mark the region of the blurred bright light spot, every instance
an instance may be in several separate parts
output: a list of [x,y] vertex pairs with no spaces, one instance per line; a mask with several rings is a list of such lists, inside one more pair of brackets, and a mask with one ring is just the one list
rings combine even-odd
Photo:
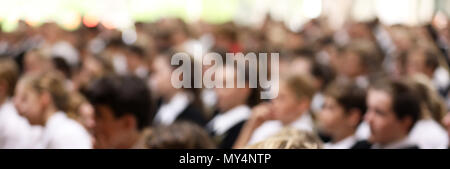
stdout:
[[9,18],[3,22],[1,26],[2,26],[2,31],[7,32],[11,32],[15,30],[18,26],[18,20],[13,18],[14,19]]
[[303,0],[302,10],[303,10],[306,17],[312,19],[316,18],[320,16],[322,12],[322,1],[320,0]]
[[123,42],[127,44],[128,45],[130,45],[136,42],[137,38],[137,34],[135,30],[133,29],[126,29],[122,34],[122,38]]
[[87,14],[89,15],[85,15],[83,18],[83,23],[85,26],[90,28],[95,27],[99,24],[99,20],[98,17],[91,15]]
[[77,29],[80,25],[81,19],[81,17],[79,13],[72,11],[71,11],[64,13],[62,16],[63,19],[61,19],[60,23],[63,28],[69,30],[73,30]]
[[402,21],[405,22],[409,23],[411,22],[409,12],[411,9],[411,4],[412,0],[380,0],[376,1],[376,10],[379,18],[384,22],[391,25],[394,24],[402,23]]
[[115,28],[115,27],[111,22],[107,21],[103,21],[101,22],[102,24],[106,29],[110,29],[110,30]]
[[[450,9],[450,5],[441,5],[443,1],[450,4],[444,0],[320,0],[0,0],[0,16],[3,30],[14,31],[17,20],[25,20],[28,24],[36,26],[49,21],[54,21],[68,29],[75,29],[81,23],[91,28],[101,23],[109,29],[127,30],[133,28],[135,21],[152,22],[164,17],[177,17],[189,22],[194,22],[201,20],[211,23],[219,24],[230,21],[236,21],[240,24],[253,26],[263,22],[268,13],[275,21],[282,21],[291,29],[297,29],[310,19],[325,16],[332,22],[340,23],[348,19],[354,19],[358,21],[363,21],[379,17],[382,22],[388,24],[395,24],[400,23],[404,24],[415,25],[430,21],[436,8]],[[81,19],[81,15],[88,16]]]

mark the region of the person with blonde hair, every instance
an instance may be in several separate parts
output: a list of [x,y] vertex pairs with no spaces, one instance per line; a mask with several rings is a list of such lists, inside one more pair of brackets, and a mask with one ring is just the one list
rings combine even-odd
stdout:
[[68,148],[87,149],[92,148],[91,138],[87,131],[77,122],[69,118],[66,114],[68,107],[69,97],[62,75],[56,72],[47,71],[29,74],[20,79],[16,89],[14,100],[14,103],[20,115],[24,116],[28,120],[30,124],[34,125],[43,126],[43,131],[39,143],[33,148],[65,149]]
[[295,76],[291,76],[280,81],[279,96],[269,103],[263,103],[253,108],[251,117],[245,124],[233,148],[240,148],[263,140],[279,132],[282,128],[290,126],[300,130],[304,130],[310,132],[315,132],[315,127],[314,122],[309,112],[311,100],[315,92],[315,90],[308,76]]
[[322,149],[323,144],[319,137],[311,132],[299,130],[291,127],[284,128],[278,133],[262,141],[252,145],[247,146],[244,148],[251,149]]
[[413,86],[419,96],[421,111],[420,117],[412,129],[409,135],[409,139],[413,142],[417,144],[422,148],[429,149],[442,149],[447,148],[448,142],[449,142],[446,131],[440,123],[445,115],[446,113],[446,107],[444,102],[429,78],[422,74],[417,74],[411,77],[411,81],[413,82]]
[[11,98],[13,95],[17,80],[19,76],[19,72],[17,64],[11,59],[5,58],[1,58],[0,61],[0,149],[32,148],[33,145],[37,142],[41,132],[40,128],[31,126],[26,119],[20,116],[15,108]]

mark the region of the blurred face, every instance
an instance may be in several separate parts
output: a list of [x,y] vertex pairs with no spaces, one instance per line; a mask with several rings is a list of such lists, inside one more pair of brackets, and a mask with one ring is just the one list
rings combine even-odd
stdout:
[[25,71],[28,72],[32,72],[37,71],[40,69],[39,62],[38,64],[39,60],[38,61],[37,56],[33,54],[28,54],[25,56],[24,63]]
[[347,128],[348,128],[349,124],[345,122],[347,122],[347,116],[345,115],[345,111],[343,107],[337,103],[337,102],[334,98],[330,97],[326,97],[325,100],[322,110],[319,114],[318,118],[320,127],[323,131],[324,132],[328,134],[333,135]]
[[301,74],[301,75],[310,73],[311,68],[312,64],[311,61],[305,58],[300,57],[293,60],[290,65],[290,72],[295,72],[295,74]]
[[96,141],[95,148],[129,148],[130,145],[128,145],[130,139],[128,134],[136,130],[136,126],[130,125],[128,121],[130,117],[126,115],[120,118],[116,118],[113,113],[111,109],[107,106],[100,105],[95,107],[95,122],[94,133]]
[[368,93],[367,103],[368,107],[367,112],[365,116],[365,121],[369,124],[371,132],[370,141],[374,143],[384,144],[388,144],[399,140],[405,137],[408,133],[408,128],[410,124],[406,118],[401,120],[396,117],[395,113],[392,109],[392,99],[390,95],[384,91],[374,89],[370,89]]
[[449,137],[450,139],[450,112],[448,113],[447,114],[444,118],[443,121],[443,123],[447,131]]
[[[219,73],[223,73],[223,84],[224,82],[223,88],[216,88],[215,91],[217,95],[217,107],[221,112],[225,112],[237,106],[238,106],[246,104],[248,98],[250,94],[250,89],[246,87],[247,88],[237,88],[237,85],[235,75],[230,72],[230,70],[234,68],[224,67],[226,68],[224,68],[226,72],[216,72]],[[230,88],[226,88],[226,82],[227,80],[231,80],[234,79],[235,85],[234,83],[234,87]]]
[[43,112],[44,107],[38,94],[38,93],[33,90],[32,90],[22,81],[20,81],[16,87],[16,89],[14,99],[14,103],[17,110],[20,115],[25,117],[32,125],[43,125],[44,121]]
[[411,75],[419,73],[424,73],[425,71],[425,57],[420,54],[420,52],[415,52],[410,55],[409,56],[407,60],[406,69],[407,73]]
[[93,130],[95,126],[95,113],[93,107],[89,103],[85,103],[81,105],[79,109],[79,117],[78,121],[91,133],[93,133]]
[[273,115],[275,119],[282,121],[291,121],[294,119],[296,119],[298,115],[304,111],[301,106],[301,102],[293,93],[288,87],[285,83],[280,83],[279,93],[278,97],[272,100]]
[[172,69],[169,64],[164,58],[159,57],[154,60],[152,67],[153,67],[153,72],[151,77],[153,81],[154,85],[153,87],[159,96],[171,95],[169,94],[175,91],[171,83],[171,75]]
[[82,66],[82,70],[83,76],[87,76],[91,78],[88,79],[90,79],[94,77],[100,76],[103,72],[101,63],[100,63],[96,60],[92,58],[88,57],[89,58],[86,58]]
[[346,66],[342,66],[342,70],[345,75],[351,78],[355,77],[363,73],[363,69],[361,66],[361,58],[356,53],[350,52],[345,52],[345,53],[342,59],[342,60],[341,64]]

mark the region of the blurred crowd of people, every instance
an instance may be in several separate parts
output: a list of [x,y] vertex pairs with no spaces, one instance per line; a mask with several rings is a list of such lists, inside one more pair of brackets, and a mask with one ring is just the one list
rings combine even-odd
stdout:
[[[313,19],[296,31],[289,30],[284,23],[275,21],[268,16],[263,25],[257,28],[240,26],[233,23],[211,24],[202,22],[186,23],[182,19],[166,18],[150,23],[136,23],[134,31],[120,31],[99,25],[93,28],[81,27],[74,31],[66,31],[54,23],[46,23],[38,27],[31,27],[25,22],[20,22],[18,29],[12,32],[0,32],[0,148],[121,148],[154,148],[209,149],[213,148],[336,149],[375,149],[379,148],[398,149],[410,148],[441,149],[449,147],[450,122],[450,77],[449,73],[450,57],[450,25],[437,26],[432,23],[423,26],[385,25],[377,20],[366,22],[349,22],[340,30],[332,30],[326,23],[326,18]],[[194,55],[195,46],[201,46],[204,53],[215,52],[225,57],[225,53],[279,53],[280,65],[265,65],[279,67],[280,85],[278,97],[271,100],[260,100],[260,91],[269,89],[247,87],[243,88],[176,88],[171,85],[171,72],[179,67],[171,64],[171,56],[180,51]],[[228,73],[236,67],[225,64],[223,71]],[[223,80],[236,78],[236,74],[226,73]]]

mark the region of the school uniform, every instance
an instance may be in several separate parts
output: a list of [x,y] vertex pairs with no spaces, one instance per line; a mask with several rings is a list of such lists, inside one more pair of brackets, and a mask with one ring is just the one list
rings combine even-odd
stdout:
[[92,149],[92,142],[91,137],[84,127],[80,124],[74,120],[70,119],[65,113],[60,111],[61,112],[57,112],[50,117],[43,128],[43,131],[41,139],[41,144],[34,148],[47,149]]
[[[424,149],[445,149],[449,142],[448,138],[447,133],[443,127],[438,123],[432,119],[421,119],[415,123],[408,136],[408,139],[413,143]],[[364,121],[358,128],[356,135],[361,139],[365,139],[369,138],[370,134],[370,129],[369,125]]]
[[351,149],[420,149],[418,148],[420,147],[415,144],[410,142],[408,138],[407,137],[399,141],[385,145],[375,144],[370,143],[368,140],[363,140],[356,143]]
[[416,123],[410,132],[409,137],[410,141],[417,144],[420,148],[427,149],[446,149],[449,142],[446,130],[438,123],[435,120],[431,119],[423,119],[416,122]]
[[40,127],[35,126],[31,126],[26,118],[20,116],[16,110],[12,102],[8,100],[0,106],[0,149],[28,149],[32,148],[39,143],[39,139],[42,131]]
[[161,102],[153,122],[157,125],[169,125],[177,121],[187,121],[195,123],[200,126],[204,126],[206,124],[206,120],[203,114],[203,111],[198,108],[191,103],[189,96],[185,93],[177,93],[168,103],[163,103]]
[[250,107],[245,105],[241,105],[234,108],[226,112],[218,114],[208,123],[206,127],[212,137],[217,144],[218,148],[225,149],[231,149],[234,144],[237,138],[238,137],[243,126],[249,117],[250,117],[251,111]]
[[334,143],[331,142],[324,144],[324,149],[349,149],[353,147],[358,141],[357,137],[353,135],[352,135],[338,142]]

